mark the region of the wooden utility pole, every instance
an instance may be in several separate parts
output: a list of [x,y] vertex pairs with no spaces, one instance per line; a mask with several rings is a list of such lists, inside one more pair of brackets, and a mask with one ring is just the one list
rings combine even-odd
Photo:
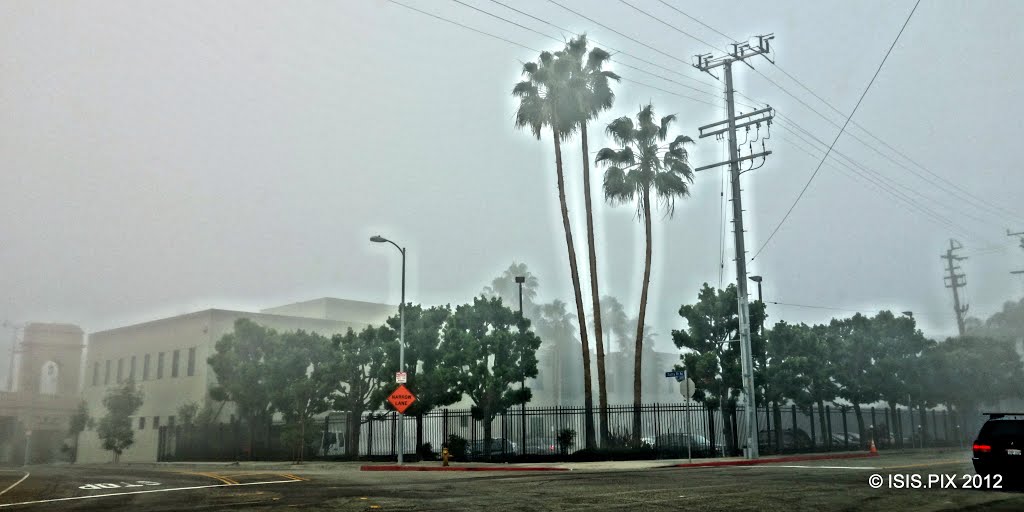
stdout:
[[950,246],[940,258],[947,260],[947,269],[948,275],[943,278],[947,281],[944,287],[951,288],[953,292],[954,306],[958,328],[959,336],[964,336],[965,332],[964,313],[968,311],[969,306],[965,304],[961,307],[959,294],[958,290],[967,284],[965,274],[956,272],[962,268],[956,265],[957,261],[967,260],[967,257],[954,255],[955,251],[962,249],[964,247],[957,241],[950,238]]
[[752,169],[755,159],[767,157],[772,152],[765,149],[762,140],[762,151],[754,155],[752,145],[750,155],[742,156],[737,146],[737,129],[763,123],[770,126],[773,110],[769,107],[739,116],[735,115],[734,91],[732,72],[732,64],[739,61],[750,66],[744,59],[760,55],[768,59],[769,43],[773,35],[757,36],[758,46],[753,46],[749,43],[732,43],[732,53],[712,60],[711,54],[698,55],[695,67],[710,74],[711,69],[723,66],[728,119],[700,127],[700,138],[728,133],[730,160],[697,168],[695,172],[728,165],[731,177],[735,255],[738,303],[739,333],[742,383],[744,392],[742,398],[745,422],[742,440],[747,444],[743,454],[750,459],[758,458],[758,436],[756,422],[756,407],[747,285],[746,262],[740,186],[741,162],[750,161]]

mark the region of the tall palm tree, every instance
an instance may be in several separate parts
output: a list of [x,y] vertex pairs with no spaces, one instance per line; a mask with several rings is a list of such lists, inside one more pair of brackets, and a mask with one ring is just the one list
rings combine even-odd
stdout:
[[615,73],[603,69],[604,65],[610,58],[610,53],[600,48],[594,48],[587,52],[587,37],[583,34],[569,41],[564,51],[565,56],[572,59],[571,91],[577,95],[580,110],[584,116],[580,123],[582,159],[583,163],[583,183],[589,256],[591,293],[597,365],[599,397],[600,437],[602,444],[607,443],[609,434],[608,407],[604,339],[602,319],[602,309],[600,305],[592,203],[591,198],[589,153],[587,124],[603,111],[611,108],[614,101],[614,94],[610,86],[610,81],[617,81],[621,78]]
[[515,124],[517,128],[528,128],[539,140],[544,127],[551,129],[554,147],[557,184],[563,227],[565,234],[572,282],[574,290],[581,342],[584,376],[584,429],[587,449],[596,448],[591,378],[590,350],[575,250],[568,213],[565,190],[561,143],[573,134],[585,116],[581,113],[578,94],[573,93],[573,59],[562,53],[542,52],[537,62],[527,62],[523,68],[524,80],[515,85],[512,93],[520,102],[516,114]]
[[604,178],[605,198],[612,203],[623,203],[637,200],[637,213],[645,225],[645,260],[639,311],[637,319],[634,355],[634,385],[633,434],[635,439],[641,435],[641,366],[645,319],[649,287],[652,253],[651,205],[653,192],[669,217],[673,215],[675,199],[687,197],[690,192],[689,184],[693,182],[693,171],[688,162],[688,154],[683,145],[694,142],[690,137],[681,135],[672,140],[666,151],[658,146],[667,139],[669,126],[676,120],[674,115],[666,116],[656,122],[653,106],[649,104],[638,111],[636,125],[630,117],[622,117],[610,122],[606,131],[621,149],[603,148],[598,153],[595,163],[608,165]]
[[604,337],[603,341],[605,354],[611,353],[612,343],[611,345],[613,335],[620,345],[623,339],[628,336],[629,328],[627,327],[629,319],[628,319],[623,306],[614,296],[606,295],[601,298],[600,308],[604,331],[603,329]]

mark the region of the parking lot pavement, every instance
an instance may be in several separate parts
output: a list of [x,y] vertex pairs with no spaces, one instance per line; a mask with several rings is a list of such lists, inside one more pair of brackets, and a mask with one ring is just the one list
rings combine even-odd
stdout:
[[[204,509],[231,510],[300,508],[316,511],[419,510],[554,511],[623,510],[758,510],[792,512],[802,510],[1024,510],[1024,493],[1010,490],[963,489],[963,475],[973,475],[968,451],[931,451],[908,453],[888,453],[865,459],[803,461],[749,466],[515,473],[453,472],[359,472],[320,464],[289,472],[224,466],[142,469],[109,465],[88,467],[59,466],[28,468],[33,474],[0,498],[0,505],[65,496],[75,498],[60,502],[60,510],[143,510],[151,511]],[[936,484],[926,485],[928,476],[952,477],[957,487]],[[52,511],[54,502],[42,502],[14,507]],[[879,489],[871,486],[874,474],[882,479]],[[915,476],[922,484],[908,489]],[[9,482],[14,476],[4,474],[2,482]]]

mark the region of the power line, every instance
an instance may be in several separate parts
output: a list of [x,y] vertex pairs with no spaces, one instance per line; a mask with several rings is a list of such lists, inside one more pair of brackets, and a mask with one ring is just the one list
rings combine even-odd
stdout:
[[452,24],[477,33],[483,35],[535,52],[540,53],[540,50],[536,49],[508,39],[469,26],[416,8],[402,3],[395,0],[385,0],[391,3],[417,12],[431,17],[444,22]]
[[657,0],[662,4],[690,19],[705,27],[728,40],[734,42],[738,41],[736,39],[729,36],[706,24],[700,20],[680,10],[674,6],[668,3],[663,0]]
[[792,205],[779,223],[751,259],[752,262],[767,245],[785,222],[793,210],[804,194],[811,183],[820,170],[822,165],[843,133],[846,127],[856,112],[867,93],[870,89],[885,63],[892,50],[895,46],[919,4],[921,0],[917,0],[914,6],[887,52],[883,58],[872,78],[867,86],[862,93],[855,106],[846,120],[843,126],[837,134],[825,155],[819,163],[816,169]]
[[[868,136],[889,150],[934,178],[942,182],[945,186],[921,175],[889,155],[884,153],[851,132],[847,132],[848,135],[889,161],[926,182],[948,193],[964,197],[975,206],[984,209],[997,216],[1006,215],[1014,219],[1020,220],[1024,219],[1021,215],[988,200],[980,198],[963,187],[934,172],[891,145],[883,139],[877,136],[852,119],[849,123],[858,128]],[[840,125],[801,99],[759,70],[755,68],[755,72],[771,84],[809,110],[834,126],[840,127]],[[814,97],[841,116],[846,116],[843,112],[814,91],[775,62],[771,62],[775,68]],[[658,1],[682,15],[697,22],[729,40],[736,41],[736,38],[731,37],[717,30],[685,12],[663,1]],[[745,99],[753,100],[741,94]]]
[[[715,84],[695,78],[665,66],[649,61],[623,50],[614,48],[595,39],[591,39],[593,43],[597,44],[614,53],[623,55],[657,68],[659,68],[675,74],[685,79],[710,87],[716,87]],[[578,37],[580,34],[550,22],[544,19],[533,15],[497,0],[490,0],[491,2],[499,5],[505,8],[561,31]],[[620,61],[616,61],[618,64],[638,70],[694,90],[717,97],[717,94],[695,88],[691,86],[644,71],[625,64]]]
[[619,0],[619,2],[625,5],[666,26],[677,32],[678,32],[694,40],[708,46],[715,47],[715,45],[707,42],[700,38],[682,30],[647,12],[623,0]]
[[[915,189],[890,178],[885,178],[880,172],[872,170],[836,149],[833,149],[833,153],[846,160],[856,167],[877,176],[881,180],[887,180],[902,190],[943,207],[948,207],[948,205],[936,199],[926,195]],[[828,146],[812,133],[800,126],[787,116],[777,113],[780,120],[792,125],[799,130],[822,146]],[[966,211],[961,211],[962,214],[979,222],[997,226],[998,224],[990,222],[989,220],[976,216]],[[787,129],[784,124],[779,124],[780,128]],[[957,229],[964,229],[962,225]],[[992,242],[984,240],[987,244]],[[810,143],[801,136],[804,141]]]

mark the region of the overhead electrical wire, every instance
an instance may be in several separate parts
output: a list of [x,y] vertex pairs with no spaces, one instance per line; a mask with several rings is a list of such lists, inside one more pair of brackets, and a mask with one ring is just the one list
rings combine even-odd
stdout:
[[[540,50],[494,34],[448,19],[426,11],[421,10],[394,0],[387,0],[392,3],[431,17],[492,38],[532,51],[540,53]],[[924,214],[944,224],[951,221],[930,210],[923,208],[911,199],[903,197],[885,188],[885,184],[872,179],[865,177],[861,174],[857,173],[866,180],[878,187],[880,187],[895,198],[915,207]],[[634,80],[623,78],[623,81],[634,83],[638,85],[663,92],[678,97],[720,108],[722,104],[716,104],[697,98],[672,91]],[[456,3],[481,12],[502,21],[543,36],[558,42],[563,42],[554,37],[489,12],[464,3],[458,0],[452,0]],[[564,30],[563,28],[545,21],[514,8],[509,7],[502,3],[496,0],[490,0],[493,2],[506,7],[521,14],[525,15],[559,29]],[[795,126],[802,131],[813,137],[809,132],[801,127],[791,119],[784,117],[784,119]],[[864,167],[835,150],[832,151],[848,160],[856,166],[860,167],[868,172]],[[742,95],[745,98],[755,103],[760,104],[761,102]],[[758,107],[751,105],[745,105],[740,102],[740,105],[753,109]],[[653,48],[634,39],[632,40],[646,47]],[[886,179],[876,172],[872,172],[882,180]],[[716,98],[713,94],[698,90],[700,92]],[[673,82],[680,86],[689,87],[684,84],[677,82]],[[548,0],[564,8],[565,7],[552,0]],[[849,169],[851,167],[840,162],[840,164]],[[613,31],[615,30],[602,24],[602,26]],[[723,238],[720,247],[724,247],[724,236]],[[654,76],[668,80],[664,77],[652,74]],[[616,32],[624,37],[629,37],[616,31]],[[672,70],[663,66],[657,66],[665,69]],[[596,23],[596,22],[584,16],[584,18]],[[947,223],[946,227],[954,227]],[[724,260],[724,256],[722,256],[719,261]],[[646,71],[635,68],[639,71],[646,72]],[[616,63],[621,65],[624,63],[618,62]],[[857,171],[851,169],[851,171],[856,173]],[[574,13],[571,9],[565,8]],[[720,267],[725,266],[720,263]],[[570,33],[574,33],[573,32],[565,30]],[[606,45],[606,48],[612,49]],[[794,131],[794,135],[798,135]],[[823,144],[819,139],[819,143]],[[724,251],[720,253],[724,255]]]
[[860,106],[902,34],[920,3],[920,0],[916,0],[915,4],[896,37],[893,41],[868,84],[865,88],[853,109],[842,126],[815,170],[789,209],[762,245],[751,258],[752,262],[770,242],[788,218],[820,170],[824,162],[844,132],[846,127]]
[[[998,215],[1007,215],[1017,221],[1024,221],[1024,216],[985,199],[980,198],[961,186],[922,165],[881,138],[875,135],[854,120],[848,123],[858,128],[865,134],[889,150],[934,178],[945,184],[945,186],[925,177],[889,155],[882,152],[853,133],[845,132],[851,137],[896,165],[909,172],[926,182],[948,193],[952,193],[977,207]],[[806,108],[834,126],[841,127],[838,123],[810,105],[755,67],[755,73]],[[769,61],[780,72],[842,117],[847,117],[844,113],[775,62]],[[663,0],[658,1],[680,14],[696,22],[731,41],[737,40],[723,33]],[[649,14],[654,19],[658,19]]]

